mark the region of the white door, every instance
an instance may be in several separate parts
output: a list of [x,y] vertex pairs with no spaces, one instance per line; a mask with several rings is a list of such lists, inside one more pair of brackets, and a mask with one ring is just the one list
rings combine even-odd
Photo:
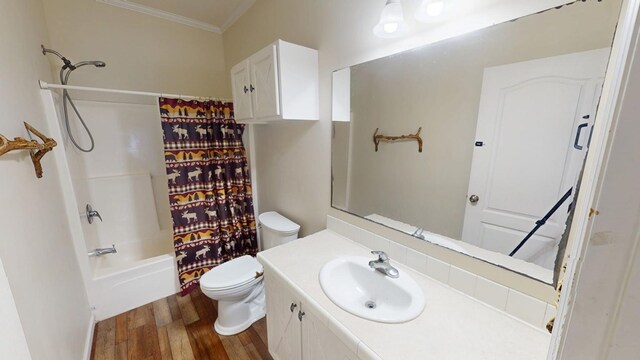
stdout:
[[253,118],[252,106],[250,88],[250,75],[248,62],[245,61],[233,67],[231,71],[232,83],[232,93],[234,101],[234,116],[236,120],[243,120]]
[[[586,148],[609,54],[609,48],[540,59],[485,69],[481,97],[472,165],[463,229],[462,240],[492,251],[509,254],[535,225],[576,182],[586,153]],[[572,200],[571,196],[515,256],[548,268],[553,268],[558,243],[564,230],[568,207]],[[472,203],[469,198],[477,195],[477,202]]]
[[283,281],[269,274],[265,274],[266,307],[268,339],[268,345],[269,351],[276,359],[283,360],[297,360],[301,359],[301,323],[298,318],[298,312],[300,309],[300,303],[292,294]]
[[275,44],[262,50],[252,56],[249,60],[250,64],[251,80],[250,91],[252,95],[254,115],[255,118],[271,117],[280,115],[280,107],[278,87],[277,56],[277,50]]

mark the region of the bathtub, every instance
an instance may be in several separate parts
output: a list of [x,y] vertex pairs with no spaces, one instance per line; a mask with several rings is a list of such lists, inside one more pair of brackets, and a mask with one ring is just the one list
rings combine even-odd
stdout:
[[137,240],[128,240],[115,243],[117,253],[91,258],[94,276],[90,284],[92,291],[88,291],[95,316],[98,321],[103,320],[143,305],[179,292],[178,276],[173,249],[172,233],[170,229],[158,233],[153,237]]

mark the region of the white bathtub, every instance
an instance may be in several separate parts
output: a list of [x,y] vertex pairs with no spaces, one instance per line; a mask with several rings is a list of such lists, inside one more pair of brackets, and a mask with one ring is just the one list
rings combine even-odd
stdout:
[[89,292],[94,309],[94,313],[98,321],[108,318],[148,303],[179,292],[178,276],[176,267],[171,230],[159,232],[155,237],[139,240],[131,240],[114,243],[118,253],[105,255],[98,257],[92,257],[93,272],[94,276],[90,285],[92,289]]

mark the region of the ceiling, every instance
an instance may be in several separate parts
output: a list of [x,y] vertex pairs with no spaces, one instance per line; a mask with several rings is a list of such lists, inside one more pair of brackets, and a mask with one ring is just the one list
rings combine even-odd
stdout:
[[256,0],[95,0],[99,2],[139,12],[213,32],[222,33],[229,27],[253,5]]

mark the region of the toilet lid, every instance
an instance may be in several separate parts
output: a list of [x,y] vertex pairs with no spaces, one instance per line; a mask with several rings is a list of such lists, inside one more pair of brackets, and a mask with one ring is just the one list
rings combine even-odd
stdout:
[[247,255],[228,261],[210,270],[201,277],[200,282],[201,286],[208,289],[222,289],[235,287],[251,281],[256,278],[256,272],[262,272],[263,270],[262,266],[254,257]]

